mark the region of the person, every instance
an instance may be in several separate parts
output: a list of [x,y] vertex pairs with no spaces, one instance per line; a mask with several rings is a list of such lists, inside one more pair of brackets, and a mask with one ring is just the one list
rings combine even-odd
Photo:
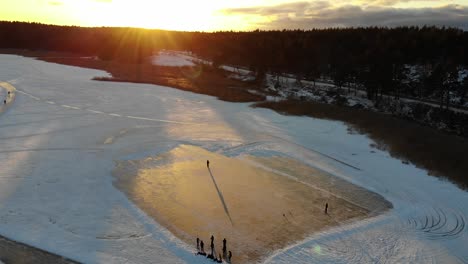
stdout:
[[206,253],[204,251],[204,243],[201,239],[200,242],[200,251],[199,249],[196,255],[201,255],[206,256]]
[[6,104],[6,100],[4,100],[4,104]]
[[207,160],[207,168],[209,168],[209,160]]
[[215,258],[214,251],[214,236],[212,235],[210,239],[211,239],[211,242],[210,246],[211,250],[211,254],[213,257],[214,258]]
[[228,263],[231,263],[232,253],[230,250],[228,253],[228,260],[227,258]]
[[227,249],[226,245],[227,241],[225,237],[223,240],[223,245],[222,250],[224,259],[226,259]]
[[200,249],[199,245],[199,241],[200,241],[198,237],[196,239],[197,247],[197,251],[201,250]]
[[325,208],[325,214],[329,213],[328,212],[328,203],[326,203]]

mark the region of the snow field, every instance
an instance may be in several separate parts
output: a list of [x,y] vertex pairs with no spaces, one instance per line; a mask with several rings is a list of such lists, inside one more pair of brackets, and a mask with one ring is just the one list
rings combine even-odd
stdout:
[[0,80],[8,81],[20,91],[10,109],[0,115],[0,159],[3,165],[0,169],[0,234],[19,241],[86,263],[211,263],[205,259],[193,255],[193,245],[188,245],[178,239],[129,201],[127,197],[113,186],[112,172],[117,160],[133,160],[164,153],[182,144],[194,145],[226,156],[241,158],[245,155],[264,156],[287,156],[383,195],[395,207],[384,215],[356,223],[344,223],[339,227],[316,234],[276,252],[266,259],[266,263],[364,263],[369,262],[410,263],[426,263],[430,261],[445,263],[466,263],[468,194],[449,182],[427,176],[426,172],[391,157],[388,153],[370,147],[372,141],[363,135],[349,134],[344,123],[303,117],[283,116],[266,109],[254,109],[243,103],[226,103],[211,97],[153,85],[90,81],[92,77],[107,74],[99,71],[47,63],[17,56],[0,55]]

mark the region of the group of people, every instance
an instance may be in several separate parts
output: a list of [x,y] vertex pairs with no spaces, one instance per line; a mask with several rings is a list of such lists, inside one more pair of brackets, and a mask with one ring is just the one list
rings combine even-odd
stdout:
[[223,239],[222,256],[220,252],[217,256],[214,244],[214,236],[212,235],[210,239],[211,239],[210,248],[210,254],[207,254],[204,249],[204,242],[197,237],[196,241],[197,243],[197,255],[202,255],[218,263],[222,263],[224,259],[227,263],[231,263],[232,253],[231,251],[227,251],[227,242],[226,238]]
[[[8,103],[7,102],[6,98],[5,100],[4,98],[4,104]],[[10,91],[8,91],[8,98],[10,95]]]
[[[214,242],[214,236],[212,235],[210,239],[211,240],[210,247],[210,254],[207,254],[204,249],[204,242],[197,237],[196,241],[197,245],[197,251],[196,255],[202,255],[218,263],[222,263],[224,259],[227,263],[231,263],[232,253],[231,251],[227,251],[227,242],[226,238],[223,239],[222,256],[221,253],[217,254],[216,253]],[[210,162],[208,159],[206,163],[208,170],[209,168]]]

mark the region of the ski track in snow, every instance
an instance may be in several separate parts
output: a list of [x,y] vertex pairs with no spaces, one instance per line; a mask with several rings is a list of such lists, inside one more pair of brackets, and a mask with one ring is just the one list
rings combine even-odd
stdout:
[[372,141],[365,136],[349,134],[344,123],[303,117],[283,116],[266,109],[255,109],[244,103],[226,103],[210,97],[152,85],[90,81],[91,77],[107,75],[105,72],[47,63],[17,56],[0,55],[0,78],[15,86],[18,95],[8,111],[0,113],[0,158],[3,164],[0,170],[0,234],[25,243],[86,263],[211,263],[211,261],[193,255],[193,245],[186,245],[128,201],[124,195],[113,187],[111,172],[114,167],[114,160],[143,158],[165,152],[180,144],[193,144],[230,157],[240,157],[244,155],[269,156],[287,156],[376,192],[392,202],[394,208],[382,215],[354,223],[343,223],[339,226],[313,235],[286,248],[278,250],[264,260],[265,263],[468,263],[467,247],[468,243],[468,194],[447,181],[427,176],[425,171],[390,157],[388,153],[370,147]]
[[[167,123],[171,123],[189,125],[193,125],[196,123],[182,122],[168,120],[156,119],[142,117],[130,116],[126,116],[114,113],[106,113],[101,111],[90,109],[82,109],[78,107],[74,106],[66,105],[62,104],[61,107],[69,109],[78,110],[84,110],[97,114],[103,114],[114,117],[124,117],[132,119],[136,119],[150,121]],[[53,105],[57,105],[57,103],[53,101],[42,100],[42,99],[24,91],[16,89],[17,92],[25,95],[37,101],[42,101],[49,104]]]

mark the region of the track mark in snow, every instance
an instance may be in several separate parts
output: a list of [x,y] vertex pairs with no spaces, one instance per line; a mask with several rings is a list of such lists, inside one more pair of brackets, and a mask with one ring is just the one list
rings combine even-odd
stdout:
[[186,124],[193,125],[197,123],[182,122],[176,121],[165,120],[159,119],[154,119],[141,117],[131,116],[126,116],[127,118],[134,119],[150,121],[159,122],[171,123],[180,124]]
[[88,109],[87,111],[98,114],[104,114],[104,112],[93,110]]
[[0,151],[0,153],[8,153],[25,152],[29,152],[48,151],[75,151],[79,150],[84,151],[101,151],[104,149],[96,148],[38,148],[36,149],[26,149],[12,150]]
[[30,97],[36,100],[40,100],[41,99],[37,97],[28,93],[18,90],[16,91],[20,93],[21,93]]
[[294,145],[298,147],[309,151],[314,152],[320,155],[335,161],[339,163],[354,169],[360,171],[361,171],[361,169],[357,167],[338,159],[329,155],[316,150],[309,147],[306,147],[289,140],[283,138],[278,136],[269,135],[270,137],[282,140],[283,141]]
[[[160,122],[177,124],[192,125],[196,125],[196,123],[183,122],[167,120],[159,119],[154,119],[142,117],[132,116],[124,116],[119,114],[113,113],[107,113],[95,110],[87,109],[86,110],[86,111],[97,114],[104,114],[115,117],[124,117],[132,119],[144,120],[147,121]],[[35,96],[23,91],[17,90],[18,92],[26,95],[38,101],[42,101],[41,99]],[[66,108],[77,110],[84,110],[80,108],[73,106],[63,104],[59,106]],[[50,101],[44,101],[47,103],[53,105],[57,104],[56,102]]]
[[223,151],[225,154],[237,151],[244,151],[244,152],[248,151],[248,148],[254,146],[260,145],[266,143],[271,143],[271,141],[255,141],[253,142],[241,144],[224,149]]
[[131,234],[127,236],[110,235],[106,236],[97,236],[96,239],[103,240],[113,240],[120,241],[135,240],[142,239],[151,236],[151,234],[142,234],[144,235],[138,234]]
[[314,150],[307,148],[308,149],[319,154],[335,161],[342,164],[352,168],[356,170],[362,171],[361,170],[361,169],[350,164],[333,157],[324,153]]
[[465,230],[466,224],[465,220],[463,215],[459,212],[454,211],[447,213],[440,209],[432,209],[434,210],[427,215],[415,218],[410,218],[407,222],[410,227],[416,230],[421,232],[430,239],[434,240],[443,239],[449,239],[454,238],[460,235]]
[[78,107],[66,105],[60,105],[65,108],[77,110],[82,110]]

